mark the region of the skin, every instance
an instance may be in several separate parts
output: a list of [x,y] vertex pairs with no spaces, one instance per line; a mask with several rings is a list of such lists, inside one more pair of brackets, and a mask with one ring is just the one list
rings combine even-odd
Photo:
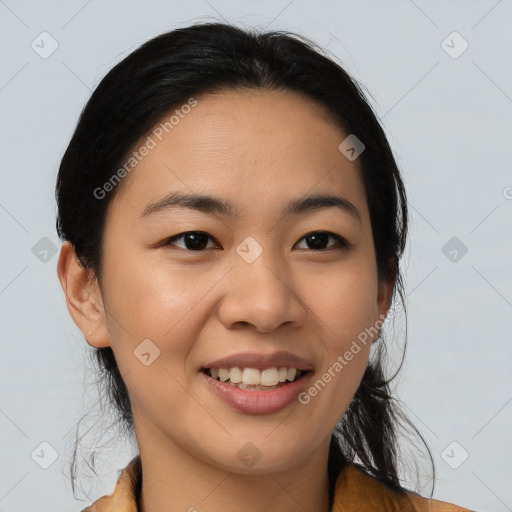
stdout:
[[[108,209],[101,285],[78,264],[72,245],[64,242],[57,269],[72,317],[93,347],[111,346],[129,392],[143,471],[141,511],[208,511],[328,511],[327,457],[331,432],[345,412],[360,383],[374,338],[306,405],[297,402],[274,414],[255,415],[238,412],[214,395],[198,373],[201,366],[218,358],[242,351],[269,352],[286,349],[307,359],[314,367],[313,383],[347,350],[359,334],[383,318],[389,308],[394,282],[378,279],[368,207],[357,163],[349,161],[337,148],[346,136],[321,106],[292,92],[254,90],[218,93],[197,97],[198,103],[124,179]],[[178,207],[141,217],[148,203],[159,200],[172,191],[203,193],[229,200],[240,209],[240,219]],[[283,217],[280,212],[287,201],[315,193],[334,193],[350,201],[358,209],[360,220],[334,207]],[[189,231],[204,231],[212,237],[203,251],[188,250],[183,238],[165,246],[165,239]],[[249,235],[262,246],[263,253],[250,265],[236,253],[236,247]],[[151,339],[161,354],[147,367],[132,353],[144,339]],[[328,238],[319,250],[303,236],[318,231],[328,231],[346,239],[352,247],[339,246],[335,238]],[[257,447],[262,457],[251,469],[243,465],[236,454],[249,441]]]

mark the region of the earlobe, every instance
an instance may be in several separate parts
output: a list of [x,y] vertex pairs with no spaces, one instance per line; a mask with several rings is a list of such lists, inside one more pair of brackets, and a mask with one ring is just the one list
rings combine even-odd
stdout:
[[69,312],[75,323],[84,335],[88,344],[97,348],[110,346],[110,342],[101,292],[94,274],[84,268],[77,258],[74,248],[67,240],[61,248],[57,268],[58,275],[66,300]]

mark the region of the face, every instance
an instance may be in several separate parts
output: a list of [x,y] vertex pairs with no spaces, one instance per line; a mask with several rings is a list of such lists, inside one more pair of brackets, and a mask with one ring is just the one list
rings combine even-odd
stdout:
[[[388,310],[392,285],[378,280],[369,213],[357,160],[350,162],[337,148],[348,135],[332,122],[324,108],[289,91],[236,91],[201,96],[168,132],[160,129],[149,134],[155,144],[124,179],[109,207],[104,235],[101,299],[104,309],[104,335],[91,336],[90,345],[111,346],[129,392],[140,450],[174,451],[232,472],[283,471],[322,451],[325,456],[331,432],[345,412],[358,387],[367,364],[371,343],[377,337],[373,328]],[[239,389],[206,376],[204,369],[234,368],[248,369],[244,378],[274,379],[281,367],[294,367],[305,371],[299,381],[260,391]],[[175,194],[209,196],[232,207],[230,211],[212,200],[179,205]],[[309,196],[338,196],[338,201],[310,201]],[[261,457],[252,469],[244,458],[246,454]],[[233,355],[233,361],[217,362]]]

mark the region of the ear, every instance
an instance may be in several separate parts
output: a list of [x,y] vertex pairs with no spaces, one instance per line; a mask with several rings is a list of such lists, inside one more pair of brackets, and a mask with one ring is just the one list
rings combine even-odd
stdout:
[[379,278],[377,302],[379,317],[383,323],[391,304],[393,296],[393,291],[395,286],[398,273],[398,266],[396,257],[393,256],[388,263],[388,268],[389,270],[387,278]]
[[57,267],[58,276],[65,295],[68,309],[75,323],[84,335],[89,345],[97,348],[110,346],[110,341],[108,333],[104,306],[100,288],[93,272],[85,270],[78,260],[73,246],[66,240],[61,249]]

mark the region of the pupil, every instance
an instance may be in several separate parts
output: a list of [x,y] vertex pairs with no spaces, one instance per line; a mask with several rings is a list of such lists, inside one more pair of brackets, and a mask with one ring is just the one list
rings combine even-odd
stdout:
[[208,242],[208,238],[206,235],[199,233],[190,233],[184,236],[185,245],[189,249],[196,250],[200,250],[205,248]]
[[322,234],[317,234],[309,235],[307,238],[309,242],[310,248],[320,249],[325,247],[327,244],[328,239],[328,235],[324,233],[320,233]]

